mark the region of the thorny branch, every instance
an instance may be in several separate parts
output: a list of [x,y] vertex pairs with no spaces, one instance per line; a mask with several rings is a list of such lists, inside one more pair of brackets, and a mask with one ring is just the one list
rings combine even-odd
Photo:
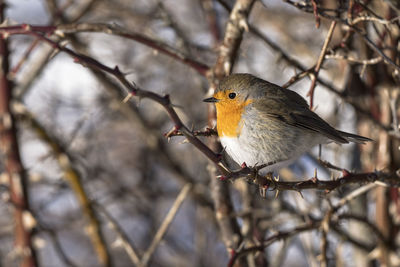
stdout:
[[21,25],[6,26],[0,27],[0,32],[5,39],[10,35],[20,34],[35,35],[40,33],[49,35],[54,34],[58,35],[62,37],[66,34],[69,34],[83,32],[99,32],[112,35],[120,36],[143,44],[179,61],[191,67],[204,76],[210,67],[189,57],[179,51],[160,41],[151,39],[140,33],[127,31],[114,25],[95,23],[81,23],[79,24],[67,24],[56,26],[39,26],[23,24]]

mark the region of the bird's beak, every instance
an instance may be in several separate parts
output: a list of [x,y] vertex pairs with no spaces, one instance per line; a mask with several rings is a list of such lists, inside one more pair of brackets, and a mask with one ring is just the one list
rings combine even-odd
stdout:
[[202,101],[204,102],[215,103],[219,101],[220,100],[214,97],[209,97],[211,98],[207,98]]

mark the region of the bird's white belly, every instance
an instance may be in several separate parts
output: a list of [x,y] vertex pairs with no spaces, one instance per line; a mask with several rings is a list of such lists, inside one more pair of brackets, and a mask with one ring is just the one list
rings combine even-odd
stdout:
[[260,173],[264,174],[278,170],[287,166],[294,162],[297,158],[297,157],[286,159],[277,160],[271,157],[264,151],[255,151],[242,142],[239,138],[235,137],[221,137],[220,140],[222,145],[226,152],[237,164],[241,165],[245,162],[247,166],[252,167],[258,165],[265,164],[269,163],[273,161],[278,161],[275,163],[262,169]]

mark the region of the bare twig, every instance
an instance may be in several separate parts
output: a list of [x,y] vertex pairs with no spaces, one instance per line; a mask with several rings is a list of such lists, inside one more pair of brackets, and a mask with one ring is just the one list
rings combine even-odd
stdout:
[[344,197],[340,199],[338,203],[333,206],[333,210],[337,210],[346,204],[353,199],[366,192],[376,187],[378,185],[374,183],[371,183],[358,188],[354,190]]
[[[217,135],[217,131],[213,129],[207,127],[204,131],[192,131],[192,134],[195,136],[204,136],[208,137],[211,136],[215,136]],[[179,136],[184,136],[184,135],[181,131],[173,129],[172,130],[164,134],[164,136],[168,138],[168,137]]]
[[314,90],[315,90],[317,78],[321,67],[323,62],[325,58],[325,53],[326,55],[328,45],[333,35],[334,30],[336,25],[336,21],[333,21],[328,31],[327,37],[326,37],[319,57],[316,65],[314,69],[312,81],[311,86],[307,94],[310,98],[310,109],[314,108],[313,107]]
[[230,259],[228,267],[234,266],[235,263],[237,259],[249,253],[253,253],[258,251],[262,251],[267,247],[279,240],[284,240],[300,233],[312,230],[318,229],[320,226],[321,222],[319,221],[314,221],[310,223],[302,226],[297,227],[292,230],[286,231],[280,231],[277,233],[264,240],[261,245],[251,246],[247,248],[245,248],[239,251],[235,251]]
[[12,69],[9,74],[9,78],[12,80],[20,69],[21,67],[26,61],[32,52],[36,47],[39,42],[39,40],[37,39],[35,39],[28,48],[23,55],[17,64]]
[[181,205],[185,199],[192,187],[192,185],[190,184],[186,184],[182,189],[176,199],[171,208],[167,214],[164,220],[153,239],[149,247],[143,255],[141,262],[142,266],[148,266],[149,262],[157,247],[158,246],[173,220]]
[[82,23],[80,24],[69,24],[54,26],[40,26],[28,25],[26,24],[0,27],[0,32],[5,36],[19,34],[32,35],[36,36],[44,33],[49,34],[56,34],[62,36],[65,34],[69,34],[83,32],[100,32],[102,33],[120,36],[143,44],[158,51],[179,61],[191,67],[204,76],[210,67],[193,59],[178,51],[166,44],[160,41],[154,40],[139,33],[127,31],[119,27],[113,25],[97,23]]
[[219,49],[219,55],[217,59],[216,63],[214,67],[214,73],[216,77],[221,78],[230,74],[241,42],[243,33],[244,30],[248,31],[248,27],[247,18],[252,7],[255,1],[253,0],[238,0],[235,4],[230,14],[229,20],[225,30],[225,34],[223,42]]
[[134,247],[129,240],[128,236],[125,233],[122,228],[119,224],[112,216],[107,210],[107,209],[98,203],[95,204],[96,208],[100,210],[101,213],[103,213],[109,222],[111,227],[115,232],[117,235],[117,237],[122,244],[122,246],[135,266],[142,266],[140,260],[139,256]]
[[382,57],[377,57],[369,59],[364,59],[366,60],[361,59],[357,59],[353,57],[344,55],[332,54],[327,54],[326,56],[325,54],[325,59],[339,59],[348,61],[352,63],[356,63],[364,65],[374,65],[379,63],[382,62]]

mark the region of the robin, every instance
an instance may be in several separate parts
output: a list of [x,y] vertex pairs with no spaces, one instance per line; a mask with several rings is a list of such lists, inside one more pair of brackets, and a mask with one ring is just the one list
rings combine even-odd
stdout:
[[213,96],[203,101],[215,103],[217,115],[217,132],[223,147],[231,158],[240,165],[245,164],[253,167],[268,164],[261,172],[270,173],[288,165],[316,145],[332,142],[342,144],[351,142],[362,143],[373,140],[362,136],[336,130],[310,109],[305,99],[295,92],[248,74],[233,74],[223,79]]

